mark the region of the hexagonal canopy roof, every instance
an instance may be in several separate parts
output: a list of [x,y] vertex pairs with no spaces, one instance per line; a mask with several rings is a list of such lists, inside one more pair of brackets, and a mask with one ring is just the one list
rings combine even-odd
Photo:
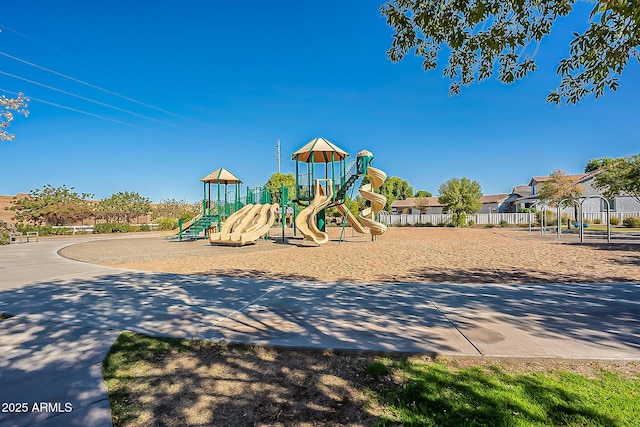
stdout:
[[296,160],[308,163],[313,159],[314,163],[327,163],[332,161],[332,152],[333,154],[333,160],[336,161],[344,159],[349,156],[349,154],[329,141],[323,138],[315,138],[292,154],[292,160]]
[[199,180],[202,182],[208,183],[223,184],[233,184],[242,183],[242,181],[236,176],[225,168],[219,168],[204,177]]

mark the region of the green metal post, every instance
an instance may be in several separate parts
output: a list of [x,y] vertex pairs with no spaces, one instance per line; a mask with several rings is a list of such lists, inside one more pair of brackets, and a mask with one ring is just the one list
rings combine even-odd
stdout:
[[335,162],[334,164],[335,158],[335,153],[333,152],[331,153],[332,159],[331,158],[332,170],[332,192],[335,198],[336,190],[335,171]]
[[206,215],[206,208],[207,192],[206,194],[207,187],[207,183],[203,183],[203,199],[202,203],[203,211],[203,216]]
[[296,198],[298,201],[300,196],[299,191],[298,175],[299,173],[299,165],[298,156],[296,156],[296,165],[295,184]]
[[293,203],[293,219],[294,217],[293,226],[293,236],[296,237],[297,235],[297,228],[295,222],[295,220],[297,216],[297,203]]

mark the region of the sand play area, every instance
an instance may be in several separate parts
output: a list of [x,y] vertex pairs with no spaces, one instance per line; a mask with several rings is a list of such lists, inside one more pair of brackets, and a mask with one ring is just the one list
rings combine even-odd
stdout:
[[528,234],[526,230],[429,228],[391,228],[373,243],[368,235],[355,235],[347,228],[345,241],[339,244],[340,228],[329,228],[330,242],[322,246],[292,238],[292,230],[287,230],[288,244],[281,243],[281,230],[273,229],[275,239],[244,247],[229,247],[211,246],[208,241],[172,242],[158,236],[100,240],[69,246],[59,252],[69,258],[109,266],[157,272],[215,275],[283,280],[306,280],[358,282],[492,283],[564,283],[631,282],[640,281],[640,240],[609,243],[604,240],[590,239],[581,244],[575,235],[563,237],[561,241],[550,235],[542,237],[539,233]]

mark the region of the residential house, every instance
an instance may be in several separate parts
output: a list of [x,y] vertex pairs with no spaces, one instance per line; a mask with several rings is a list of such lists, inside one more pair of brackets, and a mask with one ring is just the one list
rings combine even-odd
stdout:
[[[482,206],[479,213],[501,213],[508,212],[509,206],[510,194],[498,194],[494,195],[486,195],[481,197],[481,202]],[[420,210],[415,206],[416,198],[408,198],[404,200],[397,200],[391,203],[392,210],[392,214],[421,214]],[[443,205],[438,201],[438,197],[425,197],[426,200],[429,206],[429,209],[421,213],[436,214],[447,213],[443,211]]]
[[[602,199],[603,195],[601,190],[597,189],[594,185],[596,175],[600,172],[594,171],[589,173],[570,175],[567,176],[574,179],[576,183],[582,186],[583,190],[583,195],[586,199],[583,203],[583,213],[597,213],[606,212],[607,208],[607,203]],[[538,185],[549,180],[550,176],[535,176],[530,179],[531,196],[524,196],[516,200],[515,205],[516,209],[523,207],[527,208],[539,203],[538,192]],[[608,201],[611,212],[640,212],[640,203],[632,197],[627,195],[621,195]],[[567,212],[573,209],[568,207]]]

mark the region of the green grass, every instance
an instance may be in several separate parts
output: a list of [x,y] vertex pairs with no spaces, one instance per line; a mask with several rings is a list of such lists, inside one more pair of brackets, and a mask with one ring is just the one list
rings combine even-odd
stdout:
[[[640,229],[636,228],[629,228],[618,226],[611,226],[611,231],[618,233],[618,232],[627,233],[632,232],[636,233],[640,232]],[[607,229],[606,224],[590,224],[584,231],[606,231]],[[578,230],[574,229],[572,226],[572,230]]]
[[444,365],[406,361],[393,364],[392,371],[400,380],[390,386],[377,390],[368,390],[368,395],[383,412],[378,425],[436,426],[637,426],[640,419],[640,378],[630,379],[621,374],[604,371],[596,378],[589,378],[569,372],[557,371],[509,375],[497,366],[487,368],[475,367],[454,371]]

